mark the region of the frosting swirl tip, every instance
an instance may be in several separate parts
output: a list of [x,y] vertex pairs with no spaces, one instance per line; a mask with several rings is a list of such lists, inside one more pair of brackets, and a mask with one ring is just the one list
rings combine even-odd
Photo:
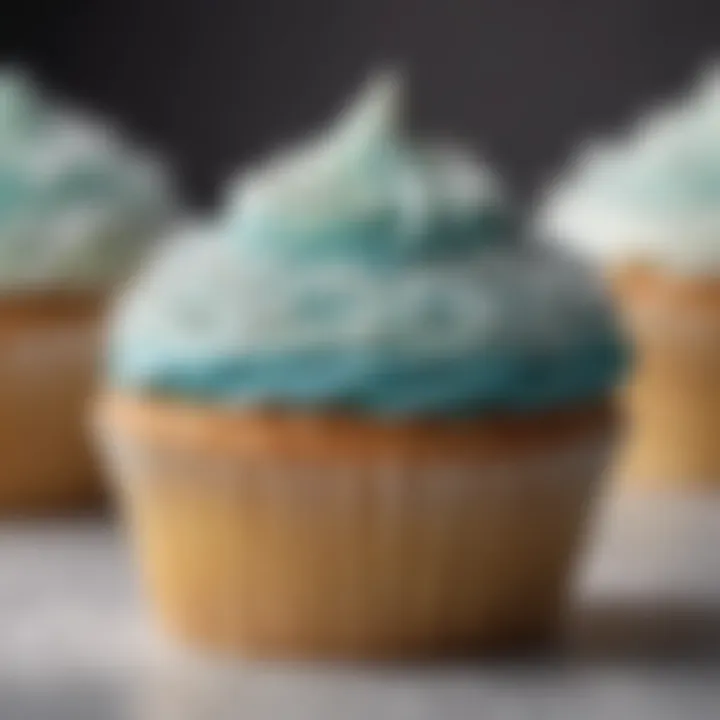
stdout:
[[[467,152],[450,143],[427,142],[407,135],[403,122],[403,77],[395,71],[384,71],[371,77],[354,101],[343,109],[335,123],[305,144],[274,156],[267,163],[244,175],[231,191],[228,217],[231,233],[240,249],[280,252],[299,257],[309,253],[347,253],[388,261],[408,253],[443,252],[456,242],[480,243],[506,235],[510,213],[498,179]],[[259,237],[265,247],[256,247]]]

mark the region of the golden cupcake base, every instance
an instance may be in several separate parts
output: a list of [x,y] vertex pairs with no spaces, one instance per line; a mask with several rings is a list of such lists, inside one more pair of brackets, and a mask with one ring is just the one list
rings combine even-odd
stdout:
[[70,511],[89,505],[99,498],[100,485],[93,469],[85,431],[87,423],[84,418],[96,362],[98,303],[97,299],[53,293],[27,293],[0,297],[0,458],[0,518]]
[[619,308],[634,346],[634,368],[623,396],[625,411],[625,435],[614,473],[622,486],[635,489],[700,490],[720,488],[720,280],[692,278],[672,278],[647,269],[633,268],[615,274],[613,285]]
[[109,395],[99,403],[99,424],[136,545],[149,592],[163,626],[195,647],[251,656],[367,659],[427,657],[501,651],[546,639],[555,629],[565,601],[569,573],[607,446],[610,413],[604,406],[528,418],[477,421],[380,423],[344,416],[300,416],[268,412],[233,413]]

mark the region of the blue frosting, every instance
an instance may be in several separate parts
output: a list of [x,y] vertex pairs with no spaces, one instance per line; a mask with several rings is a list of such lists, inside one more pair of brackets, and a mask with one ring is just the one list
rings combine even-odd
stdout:
[[357,121],[343,124],[330,139],[322,139],[313,144],[314,153],[282,157],[279,166],[271,166],[237,184],[222,230],[239,251],[252,257],[282,258],[298,263],[343,258],[370,262],[379,265],[453,257],[481,246],[504,241],[514,228],[514,221],[496,181],[487,170],[480,171],[467,156],[452,147],[413,145],[399,137],[392,148],[386,135],[393,130],[393,117],[363,118],[381,124],[381,128],[356,127]]
[[120,388],[229,405],[265,404],[347,408],[385,415],[463,415],[494,411],[530,411],[602,397],[615,382],[624,358],[616,330],[601,291],[570,261],[516,237],[510,213],[495,181],[462,153],[409,144],[396,130],[395,86],[381,81],[333,133],[244,177],[232,196],[227,212],[216,224],[189,233],[155,259],[119,303],[113,325],[110,364],[111,377]]
[[310,406],[338,406],[391,415],[420,414],[468,415],[484,411],[531,411],[601,397],[615,380],[622,361],[618,344],[601,337],[594,342],[589,339],[559,354],[521,353],[506,350],[432,361],[387,358],[377,354],[331,353],[242,358],[218,358],[196,363],[159,364],[156,358],[124,358],[114,373],[121,387],[149,390],[162,394],[195,400],[234,404],[286,404]]

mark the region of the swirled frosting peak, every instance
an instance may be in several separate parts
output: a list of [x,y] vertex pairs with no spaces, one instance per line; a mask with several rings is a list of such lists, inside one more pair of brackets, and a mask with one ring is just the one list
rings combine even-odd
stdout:
[[168,217],[171,209],[170,195],[164,174],[155,161],[129,147],[110,126],[80,115],[66,108],[40,88],[26,72],[5,67],[0,72],[0,292],[31,289],[96,288],[124,276],[133,265],[149,240]]
[[720,66],[707,68],[692,89],[681,99],[661,106],[641,117],[627,136],[607,142],[590,144],[551,188],[538,218],[543,232],[593,258],[609,264],[643,263],[681,274],[719,274],[720,270]]
[[121,388],[222,404],[332,407],[385,415],[452,415],[499,411],[522,411],[596,399],[607,391],[618,373],[620,354],[613,323],[600,291],[572,264],[553,251],[516,238],[500,193],[487,171],[458,149],[450,153],[407,140],[399,128],[399,89],[395,77],[382,77],[345,113],[331,131],[247,174],[234,193],[225,216],[188,232],[156,257],[119,302],[112,332],[111,378]]
[[439,255],[455,252],[459,246],[474,247],[507,236],[511,218],[497,179],[456,146],[411,141],[403,131],[403,93],[398,75],[381,73],[369,83],[356,101],[343,111],[335,124],[308,143],[272,158],[269,162],[243,175],[232,190],[227,220],[229,233],[238,247],[253,254],[282,255],[293,258],[352,255],[369,260],[391,261],[401,257]]

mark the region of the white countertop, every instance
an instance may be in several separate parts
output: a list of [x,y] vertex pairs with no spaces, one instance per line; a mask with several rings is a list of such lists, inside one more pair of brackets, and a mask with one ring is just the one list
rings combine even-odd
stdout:
[[192,657],[154,634],[139,598],[122,532],[103,520],[4,525],[0,530],[0,719],[5,720],[219,720],[238,717],[247,720],[385,720],[449,720],[471,718],[520,720],[524,718],[571,719],[693,720],[720,717],[720,498],[675,498],[630,499],[607,505],[600,515],[578,585],[578,598],[566,649],[546,656],[513,661],[406,667],[367,667],[244,663],[222,666]]

